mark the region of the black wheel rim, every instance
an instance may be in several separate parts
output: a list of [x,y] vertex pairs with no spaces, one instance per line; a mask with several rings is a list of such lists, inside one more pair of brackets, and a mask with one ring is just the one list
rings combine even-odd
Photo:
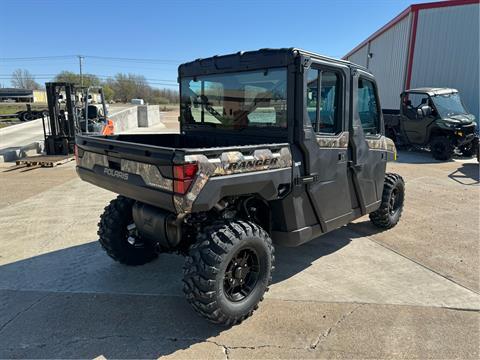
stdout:
[[402,205],[403,201],[403,195],[399,188],[395,187],[392,191],[389,201],[389,203],[388,210],[390,215],[395,215],[398,211]]
[[136,248],[144,248],[145,246],[144,242],[139,238],[138,232],[134,223],[131,224],[127,226],[126,236],[126,240],[129,246]]
[[235,302],[242,301],[251,294],[257,283],[260,271],[259,259],[257,253],[253,249],[247,248],[249,249],[242,249],[235,254],[229,263],[226,270],[224,280],[224,292],[226,297],[231,301]]

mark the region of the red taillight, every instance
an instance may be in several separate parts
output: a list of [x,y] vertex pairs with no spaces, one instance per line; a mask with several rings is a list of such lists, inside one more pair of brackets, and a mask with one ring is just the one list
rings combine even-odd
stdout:
[[176,165],[173,166],[174,186],[174,193],[184,194],[187,192],[198,170],[198,165],[195,163],[188,163],[190,164]]

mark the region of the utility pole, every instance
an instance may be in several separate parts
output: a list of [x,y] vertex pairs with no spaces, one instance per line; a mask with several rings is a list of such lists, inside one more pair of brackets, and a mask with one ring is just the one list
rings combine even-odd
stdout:
[[79,70],[80,70],[79,74],[80,74],[81,85],[83,88],[83,75],[82,68],[84,56],[80,55],[78,55],[79,63]]

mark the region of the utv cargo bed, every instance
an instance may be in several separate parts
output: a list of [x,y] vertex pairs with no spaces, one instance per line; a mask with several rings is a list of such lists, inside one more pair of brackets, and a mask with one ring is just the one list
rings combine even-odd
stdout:
[[[291,156],[288,143],[238,145],[209,147],[218,142],[213,146],[226,144],[225,140],[219,142],[210,136],[210,145],[204,143],[204,147],[195,147],[201,145],[199,139],[192,141],[182,134],[165,134],[149,135],[92,136],[78,135],[76,152],[77,160],[77,172],[82,179],[103,188],[174,213],[190,212],[198,194],[194,192],[204,186],[207,178],[219,176],[229,176],[229,186],[234,188],[236,181],[233,177],[251,172],[256,177],[250,181],[243,177],[241,183],[249,182],[244,191],[250,187],[252,192],[259,190],[256,186],[263,187],[264,194],[267,198],[277,194],[278,181],[288,183],[291,179]],[[199,208],[207,207],[218,196],[225,195],[228,190],[216,188],[210,199],[208,195],[204,200],[207,204],[198,203]],[[187,166],[195,166],[199,173],[195,178],[174,171],[188,171]],[[272,182],[271,170],[284,170],[277,181]]]

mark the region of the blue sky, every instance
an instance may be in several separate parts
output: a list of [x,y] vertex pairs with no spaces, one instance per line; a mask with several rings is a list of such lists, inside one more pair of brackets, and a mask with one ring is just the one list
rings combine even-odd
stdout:
[[[176,68],[181,62],[218,54],[269,47],[298,47],[334,57],[341,57],[412,3],[406,0],[308,1],[260,1],[207,1],[155,1],[49,0],[0,0],[0,22],[2,26],[2,37],[0,41],[0,84],[10,87],[10,81],[4,78],[17,68],[23,68],[38,76],[36,81],[44,83],[51,75],[63,70],[78,71],[78,60],[73,56],[78,54],[85,55],[84,72],[110,77],[119,72],[142,74],[156,87],[175,86]],[[44,60],[6,60],[5,58],[43,57],[68,56]],[[88,56],[140,59],[158,59],[163,61],[116,60],[94,58]]]

